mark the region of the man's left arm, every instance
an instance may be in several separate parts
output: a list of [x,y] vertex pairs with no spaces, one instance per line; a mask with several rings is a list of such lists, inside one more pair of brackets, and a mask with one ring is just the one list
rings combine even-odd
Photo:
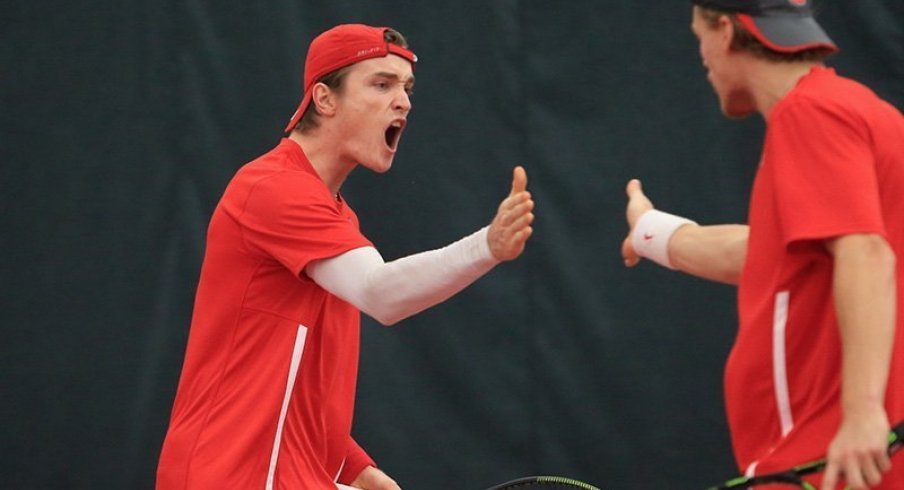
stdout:
[[379,469],[373,466],[368,466],[363,469],[352,483],[351,487],[356,489],[369,490],[401,490],[397,483],[391,478]]
[[395,481],[378,468],[374,462],[353,438],[349,436],[348,448],[345,463],[338,479],[340,483],[350,484],[352,488],[367,490],[401,490]]
[[834,490],[842,475],[848,487],[854,490],[866,489],[879,483],[882,473],[890,468],[887,447],[889,424],[884,406],[886,387],[894,339],[896,311],[895,253],[882,236],[875,234],[853,234],[827,240],[826,245],[834,260],[833,291],[842,351],[841,402],[842,422],[828,449],[827,456],[828,461],[822,488]]

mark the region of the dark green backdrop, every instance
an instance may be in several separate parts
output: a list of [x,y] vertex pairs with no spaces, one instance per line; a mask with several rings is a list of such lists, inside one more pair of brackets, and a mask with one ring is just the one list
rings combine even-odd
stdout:
[[[742,221],[763,127],[757,118],[734,124],[722,120],[698,59],[686,1],[539,1],[499,0],[456,2],[126,0],[119,2],[3,2],[0,17],[0,197],[1,285],[3,317],[0,487],[15,489],[150,489],[179,372],[209,216],[228,179],[240,165],[273,146],[299,98],[301,66],[308,40],[334,23],[358,21],[394,26],[406,34],[420,58],[413,114],[391,173],[378,176],[359,169],[343,190],[358,212],[364,230],[388,259],[443,245],[487,223],[508,188],[512,165],[525,164],[537,205],[536,233],[520,261],[502,266],[454,299],[388,330],[365,318],[355,435],[406,490],[479,489],[522,474],[559,473],[594,482],[606,489],[697,489],[734,474],[721,402],[721,369],[734,334],[734,290],[667,272],[649,264],[627,271],[620,262],[625,182],[640,176],[657,206],[707,222]],[[821,20],[845,50],[831,62],[843,73],[863,80],[900,108],[904,103],[904,4],[899,0],[824,1]]]

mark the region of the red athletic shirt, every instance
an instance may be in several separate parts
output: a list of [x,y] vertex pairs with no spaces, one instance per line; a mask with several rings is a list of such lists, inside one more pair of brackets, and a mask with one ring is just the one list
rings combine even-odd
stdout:
[[[727,363],[725,375],[726,404],[736,458],[742,470],[752,474],[763,474],[823,457],[840,423],[840,337],[834,309],[832,280],[833,262],[823,243],[825,239],[853,233],[874,233],[884,236],[897,255],[897,321],[895,345],[886,398],[886,408],[892,424],[904,418],[904,180],[904,117],[859,83],[837,76],[832,69],[816,68],[774,107],[768,122],[761,165],[756,176],[749,211],[750,232],[747,255],[739,286],[739,332]],[[883,490],[904,489],[904,455],[892,459],[894,470],[884,478]]]
[[310,261],[335,256],[352,249],[372,245],[359,231],[357,217],[347,204],[331,194],[296,143],[284,138],[276,148],[240,169],[229,184],[211,219],[184,364],[158,469],[157,490],[212,489],[333,489],[341,471],[345,483],[372,462],[350,437],[359,354],[359,311],[307,279],[301,272]]

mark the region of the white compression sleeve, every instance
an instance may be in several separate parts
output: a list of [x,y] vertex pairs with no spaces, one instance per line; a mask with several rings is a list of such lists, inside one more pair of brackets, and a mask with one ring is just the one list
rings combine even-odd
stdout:
[[333,294],[352,304],[384,325],[390,325],[447,299],[463,289],[493,268],[499,261],[494,258],[487,242],[488,227],[474,233],[445,247],[412,255],[386,263],[374,247],[365,247],[352,250],[338,256],[313,262],[306,266],[305,273],[319,285]]

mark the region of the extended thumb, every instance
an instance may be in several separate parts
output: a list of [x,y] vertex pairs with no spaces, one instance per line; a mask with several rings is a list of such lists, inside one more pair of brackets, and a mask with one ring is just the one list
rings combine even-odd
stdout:
[[513,173],[513,178],[511,191],[510,195],[512,195],[526,190],[527,182],[527,177],[525,169],[521,166],[515,166]]
[[643,193],[641,181],[637,179],[631,179],[628,183],[626,187],[626,192],[628,197],[630,198],[643,196]]

